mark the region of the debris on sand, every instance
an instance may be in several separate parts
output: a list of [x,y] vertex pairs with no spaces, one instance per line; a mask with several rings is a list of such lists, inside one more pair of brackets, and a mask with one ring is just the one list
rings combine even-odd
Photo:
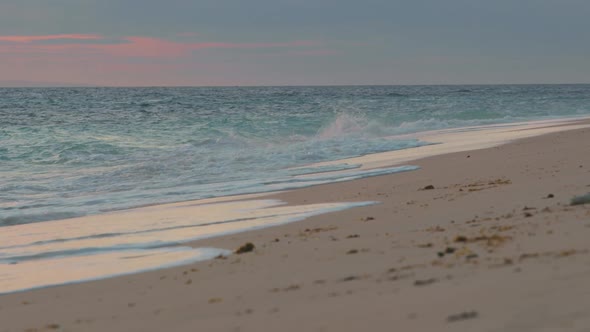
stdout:
[[432,190],[436,188],[432,185],[428,185],[424,187],[420,190]]
[[468,240],[466,236],[458,235],[460,236],[457,236],[454,240],[454,242],[467,242]]
[[283,291],[291,291],[298,290],[302,287],[301,286],[297,284],[294,284],[284,288]]
[[477,311],[467,311],[469,312],[464,312],[457,314],[448,316],[447,318],[447,322],[454,322],[471,319],[477,318],[479,315]]
[[433,247],[433,244],[429,242],[430,243],[426,243],[417,245],[418,248],[429,248]]
[[455,253],[456,249],[456,248],[451,247],[447,247],[444,251],[441,251],[437,252],[438,257],[443,257],[447,254],[451,254]]
[[254,244],[250,242],[248,242],[240,247],[234,252],[237,254],[241,254],[253,251],[255,248]]
[[581,205],[590,203],[590,193],[587,193],[587,194],[579,196],[573,197],[570,203],[570,205]]
[[434,227],[430,227],[425,230],[425,231],[432,232],[443,232],[446,230],[438,225]]
[[512,181],[509,179],[503,178],[500,178],[496,179],[487,181],[483,180],[478,181],[462,186],[463,188],[467,189],[468,192],[474,192],[493,188],[497,187],[501,185],[505,185],[512,184]]
[[312,228],[314,229],[307,228],[302,232],[300,232],[300,235],[311,234],[317,233],[330,231],[338,229],[338,227],[332,226],[328,227],[324,227]]
[[360,277],[352,275],[341,279],[342,282],[344,282],[358,280],[360,279]]
[[419,280],[415,280],[414,282],[414,286],[424,286],[432,284],[438,281],[438,279],[434,278],[429,278],[431,279]]
[[504,236],[495,234],[490,236],[484,235],[471,238],[461,235],[455,237],[454,242],[466,243],[485,242],[486,246],[496,247],[511,239],[511,236]]

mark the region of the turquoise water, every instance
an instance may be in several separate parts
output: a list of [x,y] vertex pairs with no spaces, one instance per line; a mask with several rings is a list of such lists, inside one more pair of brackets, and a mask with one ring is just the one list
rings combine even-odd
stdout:
[[[590,85],[521,85],[517,86],[386,86],[364,87],[262,87],[240,88],[48,88],[0,89],[0,226],[12,225],[60,219],[149,204],[301,187],[308,184],[294,176],[306,172],[312,173],[341,168],[353,170],[356,165],[343,165],[330,169],[290,169],[297,166],[378,152],[415,147],[429,143],[412,140],[401,140],[391,136],[428,130],[539,119],[581,116],[590,114]],[[309,184],[339,180],[338,178],[317,179]]]

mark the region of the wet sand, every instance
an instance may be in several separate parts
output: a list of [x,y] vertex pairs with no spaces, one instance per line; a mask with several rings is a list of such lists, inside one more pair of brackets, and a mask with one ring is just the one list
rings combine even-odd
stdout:
[[590,205],[569,205],[572,197],[590,192],[590,129],[576,129],[520,140],[504,145],[479,150],[450,153],[413,161],[421,170],[296,190],[269,196],[293,204],[362,201],[379,201],[383,203],[313,217],[306,220],[281,226],[198,241],[195,246],[235,249],[248,242],[256,246],[253,251],[190,265],[85,283],[55,287],[0,296],[0,331],[383,331],[585,331],[590,325]]

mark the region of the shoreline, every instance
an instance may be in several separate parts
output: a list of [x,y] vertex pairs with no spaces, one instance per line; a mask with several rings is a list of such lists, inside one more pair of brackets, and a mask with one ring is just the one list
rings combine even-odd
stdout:
[[[391,136],[386,138],[393,139],[415,139],[429,144],[389,151],[372,153],[339,159],[307,164],[290,168],[292,170],[331,166],[346,164],[355,164],[359,167],[354,167],[337,170],[320,170],[313,172],[293,175],[293,178],[305,178],[325,174],[337,174],[349,171],[362,170],[376,170],[391,167],[400,166],[404,163],[429,157],[463,151],[477,150],[509,143],[510,141],[568,130],[590,126],[590,115],[579,116],[492,124],[438,129]],[[240,201],[266,197],[286,191],[297,190],[308,186],[289,188],[275,189],[201,198],[148,203],[122,208],[114,208],[102,210],[101,212],[64,218],[22,223],[9,224],[2,227],[20,226],[45,222],[57,222],[72,219],[83,219],[89,217],[102,216],[158,207],[171,207],[186,204],[204,204],[233,201]],[[482,132],[494,134],[495,138],[478,141],[476,144],[457,146],[455,140],[462,139],[468,140]],[[513,134],[519,131],[532,131],[532,134]],[[368,177],[382,175],[368,175]],[[311,184],[310,187],[318,184]]]
[[[573,285],[582,286],[576,276],[589,274],[587,251],[583,235],[587,227],[572,222],[590,218],[586,207],[568,207],[569,198],[590,191],[583,182],[590,166],[586,142],[590,137],[590,129],[573,129],[527,138],[488,148],[450,153],[414,160],[422,168],[415,171],[314,186],[278,193],[264,194],[264,198],[282,200],[289,205],[380,200],[382,204],[314,216],[304,221],[191,242],[187,245],[202,247],[235,248],[248,241],[256,244],[256,252],[177,267],[78,284],[0,295],[0,319],[8,322],[3,331],[16,331],[35,328],[41,331],[56,323],[63,330],[183,330],[200,326],[207,330],[255,330],[267,326],[282,330],[305,329],[354,330],[362,326],[353,319],[371,319],[377,330],[392,327],[408,330],[432,329],[445,330],[502,330],[498,323],[507,323],[508,307],[525,312],[515,324],[535,324],[529,320],[535,312],[519,306],[524,302],[547,306],[548,296],[505,303],[497,298],[501,294],[509,298],[523,293],[513,285],[538,293],[542,285],[535,271],[548,272],[548,282],[571,295],[573,290],[555,277],[554,266],[569,273],[563,278]],[[470,299],[470,291],[496,300],[492,304]],[[516,294],[506,294],[495,285],[497,279],[508,280],[504,285]],[[381,317],[392,305],[405,313]],[[458,303],[437,307],[450,297],[456,298]],[[335,305],[340,309],[332,312],[324,307]],[[586,300],[577,298],[576,302],[581,308]],[[431,184],[435,189],[421,191]],[[560,310],[570,309],[571,305],[564,305]],[[462,235],[466,241],[455,241]],[[496,164],[499,159],[508,165]]]

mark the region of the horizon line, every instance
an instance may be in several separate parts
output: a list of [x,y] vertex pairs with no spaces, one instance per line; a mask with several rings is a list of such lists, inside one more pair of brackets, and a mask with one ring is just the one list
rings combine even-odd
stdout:
[[222,88],[255,87],[352,87],[405,86],[488,86],[541,85],[590,85],[590,82],[554,83],[435,83],[425,84],[421,83],[399,84],[312,84],[308,85],[300,84],[287,84],[269,85],[265,84],[223,85],[111,85],[76,83],[69,83],[65,82],[61,83],[47,82],[23,81],[23,84],[30,84],[30,86],[24,85],[2,85],[2,81],[0,81],[0,89],[3,88]]

